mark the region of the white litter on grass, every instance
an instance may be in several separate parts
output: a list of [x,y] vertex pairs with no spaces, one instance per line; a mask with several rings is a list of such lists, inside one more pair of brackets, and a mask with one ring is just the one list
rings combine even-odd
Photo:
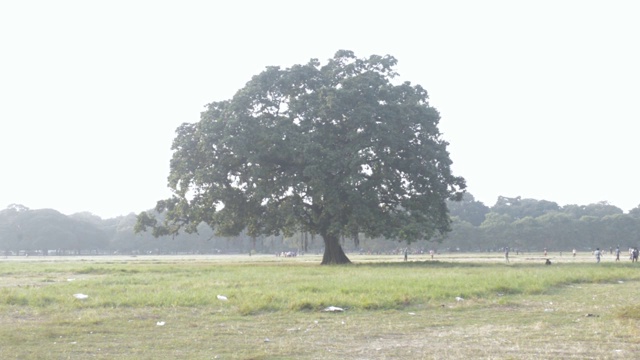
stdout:
[[68,278],[67,281],[70,282],[77,280],[74,278]]
[[465,300],[461,297],[456,297],[456,299],[455,297],[456,301],[463,301]]
[[72,295],[77,299],[83,300],[88,298],[89,296],[85,294],[79,293],[75,294]]
[[270,342],[270,339],[269,338],[265,338],[264,340],[265,344],[266,342]]
[[619,284],[623,284],[625,282],[623,281],[618,281]]
[[409,312],[408,314],[413,316],[417,314],[413,312]]
[[342,312],[345,310],[342,308],[333,306],[329,306],[322,311],[327,312]]
[[226,296],[222,295],[217,295],[217,299],[221,300],[222,301],[228,301],[228,298]]
[[165,324],[165,322],[164,321],[160,321],[155,324],[158,326],[164,326]]

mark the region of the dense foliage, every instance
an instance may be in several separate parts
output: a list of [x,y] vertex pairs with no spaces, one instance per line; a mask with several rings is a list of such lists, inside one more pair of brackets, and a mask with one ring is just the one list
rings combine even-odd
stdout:
[[[607,249],[619,246],[623,249],[640,246],[640,206],[626,214],[619,208],[604,202],[586,205],[568,205],[561,207],[556,203],[544,200],[499,197],[495,205],[484,210],[469,196],[461,204],[452,204],[453,230],[443,242],[442,247],[467,251],[496,251],[506,246],[523,250],[541,250],[545,248],[555,251],[568,251],[574,248],[581,250],[592,250],[596,248]],[[472,224],[468,214],[472,213],[478,215],[484,211],[484,220],[478,225]]]
[[309,63],[285,69],[270,67],[252,78],[231,100],[211,103],[196,124],[187,123],[178,128],[168,184],[174,196],[158,202],[155,210],[166,215],[162,224],[147,212],[139,215],[139,231],[151,227],[155,235],[176,234],[181,228],[192,233],[200,223],[205,223],[222,235],[236,235],[245,230],[253,236],[270,235],[300,231],[319,235],[324,241],[324,264],[349,263],[339,241],[341,237],[382,237],[407,241],[428,240],[451,230],[446,201],[460,198],[465,187],[464,178],[453,176],[447,146],[438,129],[439,113],[429,105],[427,93],[421,86],[408,83],[394,85],[396,58],[374,55],[365,59],[357,58],[351,51],[340,51],[323,66],[313,58]]

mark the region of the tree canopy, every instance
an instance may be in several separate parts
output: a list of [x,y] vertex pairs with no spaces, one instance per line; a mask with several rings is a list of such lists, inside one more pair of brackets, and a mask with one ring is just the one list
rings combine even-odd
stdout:
[[388,55],[357,58],[351,51],[341,50],[323,66],[317,59],[289,68],[269,67],[254,77],[229,100],[210,103],[198,123],[185,123],[179,127],[172,147],[173,153],[168,184],[173,193],[172,197],[158,202],[155,210],[166,217],[160,222],[147,212],[139,213],[136,232],[152,228],[155,236],[195,231],[202,221],[221,234],[235,235],[244,230],[252,236],[302,231],[320,235],[326,244],[322,264],[349,263],[339,241],[340,237],[379,236],[408,241],[428,239],[451,230],[446,200],[460,200],[465,188],[464,178],[452,175],[448,146],[438,129],[439,113],[429,104],[427,92],[420,86],[409,83],[393,84],[397,59]]
[[479,226],[485,219],[486,214],[490,212],[490,209],[480,201],[476,201],[472,193],[466,192],[461,201],[447,201],[447,204],[451,217],[458,217],[460,220],[465,221],[475,226]]
[[36,250],[41,251],[46,255],[48,249],[61,249],[70,250],[106,248],[108,240],[106,234],[93,224],[72,218],[52,209],[45,209],[31,210],[21,205],[12,204],[6,209],[0,211],[0,249],[7,251],[12,250],[18,252],[19,250],[32,251]]

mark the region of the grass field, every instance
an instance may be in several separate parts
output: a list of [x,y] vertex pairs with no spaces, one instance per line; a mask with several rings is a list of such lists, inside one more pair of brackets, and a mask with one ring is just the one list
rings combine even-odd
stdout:
[[[640,266],[624,258],[619,264],[607,255],[599,265],[588,253],[575,257],[549,254],[554,265],[545,266],[542,254],[512,255],[508,265],[500,254],[451,254],[434,256],[410,256],[406,263],[400,257],[352,255],[353,266],[319,266],[320,256],[278,258],[271,256],[37,257],[0,259],[0,359],[463,359],[634,359],[640,351]],[[343,308],[342,312],[323,312],[329,305]],[[85,300],[76,299],[73,294],[88,294]]]

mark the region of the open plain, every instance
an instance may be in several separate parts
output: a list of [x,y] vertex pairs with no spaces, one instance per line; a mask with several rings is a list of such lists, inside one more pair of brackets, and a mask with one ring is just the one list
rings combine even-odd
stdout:
[[[508,265],[501,253],[418,255],[411,255],[406,263],[401,256],[350,254],[352,266],[319,266],[321,256],[309,255],[288,258],[265,255],[100,256],[92,257],[0,257],[0,359],[461,359],[629,359],[640,353],[640,266],[623,257],[619,263],[608,253],[598,265],[591,254],[580,253],[575,257],[568,254],[512,254]],[[552,260],[552,266],[543,265],[546,257]]]

